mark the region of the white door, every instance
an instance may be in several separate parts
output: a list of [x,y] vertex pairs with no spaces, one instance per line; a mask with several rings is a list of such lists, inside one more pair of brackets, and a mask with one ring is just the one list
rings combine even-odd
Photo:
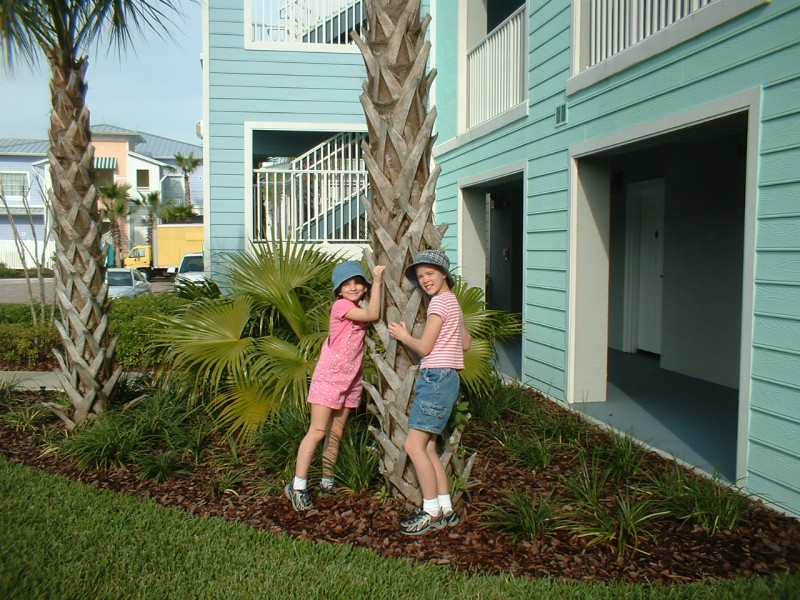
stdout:
[[664,195],[663,180],[659,184],[636,189],[634,201],[639,203],[640,211],[639,261],[638,286],[638,326],[637,345],[638,349],[657,354],[661,353],[662,302],[663,282],[664,214]]

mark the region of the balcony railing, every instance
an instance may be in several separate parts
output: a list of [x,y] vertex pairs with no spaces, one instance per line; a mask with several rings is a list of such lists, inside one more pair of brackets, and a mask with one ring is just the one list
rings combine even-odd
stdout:
[[474,127],[514,107],[525,99],[526,40],[527,33],[524,5],[492,31],[467,54],[468,100],[467,127]]
[[272,239],[303,240],[314,243],[363,243],[368,241],[367,220],[361,198],[368,190],[368,177],[365,171],[348,171],[259,169],[254,172],[255,177],[254,198],[254,240],[259,241]]
[[351,44],[350,31],[359,31],[366,15],[363,0],[250,0],[250,15],[251,43],[267,43],[320,44],[343,45]]
[[607,59],[710,4],[717,0],[589,0],[590,38],[589,62],[588,66],[592,66]]

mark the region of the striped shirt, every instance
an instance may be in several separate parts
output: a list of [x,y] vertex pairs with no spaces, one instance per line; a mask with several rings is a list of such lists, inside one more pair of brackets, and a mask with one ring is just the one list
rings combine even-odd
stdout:
[[444,322],[432,349],[428,355],[422,358],[419,368],[452,368],[458,370],[464,370],[463,330],[463,314],[454,292],[450,291],[443,294],[433,296],[428,307],[427,314],[428,319],[433,315],[439,316]]

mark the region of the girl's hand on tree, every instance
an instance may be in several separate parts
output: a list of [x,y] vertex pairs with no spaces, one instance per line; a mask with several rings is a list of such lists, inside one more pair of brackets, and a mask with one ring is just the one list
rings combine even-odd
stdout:
[[390,335],[399,341],[404,342],[405,338],[409,335],[408,330],[405,323],[399,322],[393,322],[389,323],[388,327]]
[[373,270],[372,275],[373,273],[373,279],[375,280],[381,280],[386,267],[382,265],[376,265]]

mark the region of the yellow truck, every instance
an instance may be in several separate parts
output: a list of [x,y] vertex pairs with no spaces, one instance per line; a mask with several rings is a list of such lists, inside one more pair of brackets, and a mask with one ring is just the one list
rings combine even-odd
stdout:
[[202,252],[204,244],[204,224],[161,224],[156,227],[154,245],[152,249],[150,245],[135,245],[124,260],[124,267],[143,271],[149,279],[155,276],[163,276],[175,274],[185,254]]

